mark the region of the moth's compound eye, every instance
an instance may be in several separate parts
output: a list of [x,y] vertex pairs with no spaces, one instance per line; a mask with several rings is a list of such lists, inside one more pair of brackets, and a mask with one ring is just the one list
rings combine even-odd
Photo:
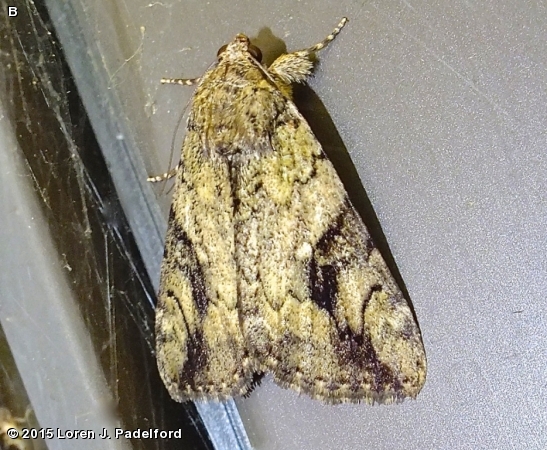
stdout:
[[227,44],[224,45],[218,50],[217,55],[217,59],[220,59],[221,54],[226,50],[227,46]]
[[263,61],[262,60],[262,54],[261,50],[257,47],[251,44],[250,44],[248,49],[252,56],[259,62]]

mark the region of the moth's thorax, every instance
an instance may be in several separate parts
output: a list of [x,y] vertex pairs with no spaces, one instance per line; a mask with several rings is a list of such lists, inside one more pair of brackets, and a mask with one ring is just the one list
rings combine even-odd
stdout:
[[227,156],[243,153],[267,151],[270,147],[269,136],[275,125],[279,115],[286,107],[287,98],[282,94],[271,77],[267,76],[267,69],[255,60],[245,48],[250,43],[244,35],[239,36],[221,52],[217,65],[205,74],[195,93],[188,125],[189,129],[198,133],[202,140],[205,153],[212,156]]

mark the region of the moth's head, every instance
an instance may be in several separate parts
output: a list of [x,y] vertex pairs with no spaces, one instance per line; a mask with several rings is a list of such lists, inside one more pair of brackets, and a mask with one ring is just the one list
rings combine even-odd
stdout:
[[256,61],[261,62],[262,60],[262,53],[260,49],[252,44],[247,36],[242,34],[238,34],[233,41],[228,44],[224,45],[218,50],[217,55],[218,60],[220,61],[226,57],[235,56],[239,55],[243,52],[244,53],[249,53]]

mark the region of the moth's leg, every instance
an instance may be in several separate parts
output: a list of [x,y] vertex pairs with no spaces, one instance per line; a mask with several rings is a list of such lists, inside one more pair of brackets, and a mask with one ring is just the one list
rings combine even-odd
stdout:
[[[191,86],[199,83],[201,78],[196,78],[189,79],[177,78],[162,78],[161,81],[162,84],[176,84],[186,86]],[[180,167],[180,161],[173,169],[160,175],[153,176],[149,176],[147,179],[148,182],[159,182],[163,181],[168,180],[176,175]]]
[[347,22],[348,18],[343,18],[335,29],[322,41],[306,49],[282,55],[274,61],[268,69],[274,78],[281,80],[284,84],[289,84],[297,82],[303,82],[311,73],[313,67],[313,63],[310,59],[310,55],[324,48],[335,39]]
[[198,78],[187,79],[179,78],[162,78],[161,81],[162,84],[175,84],[187,86],[191,86],[197,84],[202,79],[198,77]]
[[160,175],[154,176],[149,176],[147,179],[148,182],[159,182],[163,181],[168,180],[176,175],[180,167],[180,161],[174,168]]
[[305,55],[309,55],[325,48],[328,44],[334,40],[348,21],[348,19],[344,17],[339,23],[335,29],[322,41],[306,49],[295,52],[293,54]]

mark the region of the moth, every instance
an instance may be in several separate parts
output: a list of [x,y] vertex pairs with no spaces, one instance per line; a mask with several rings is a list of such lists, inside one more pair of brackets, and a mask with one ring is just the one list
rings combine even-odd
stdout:
[[292,101],[292,84],[304,82],[313,70],[311,55],[327,46],[347,23],[345,17],[325,40],[307,49],[281,55],[268,68],[261,63],[261,51],[242,33],[218,51],[218,62],[199,79],[163,79],[163,83],[198,84],[191,103],[180,163],[175,170],[153,181],[176,175],[175,188],[168,223],[156,313],[156,347],[159,372],[173,400],[223,400],[248,393],[253,387],[253,375],[268,372],[278,384],[328,403],[355,402],[390,403],[417,396],[426,378],[426,359],[419,328],[408,305],[362,221],[349,200],[342,183],[309,126]]

